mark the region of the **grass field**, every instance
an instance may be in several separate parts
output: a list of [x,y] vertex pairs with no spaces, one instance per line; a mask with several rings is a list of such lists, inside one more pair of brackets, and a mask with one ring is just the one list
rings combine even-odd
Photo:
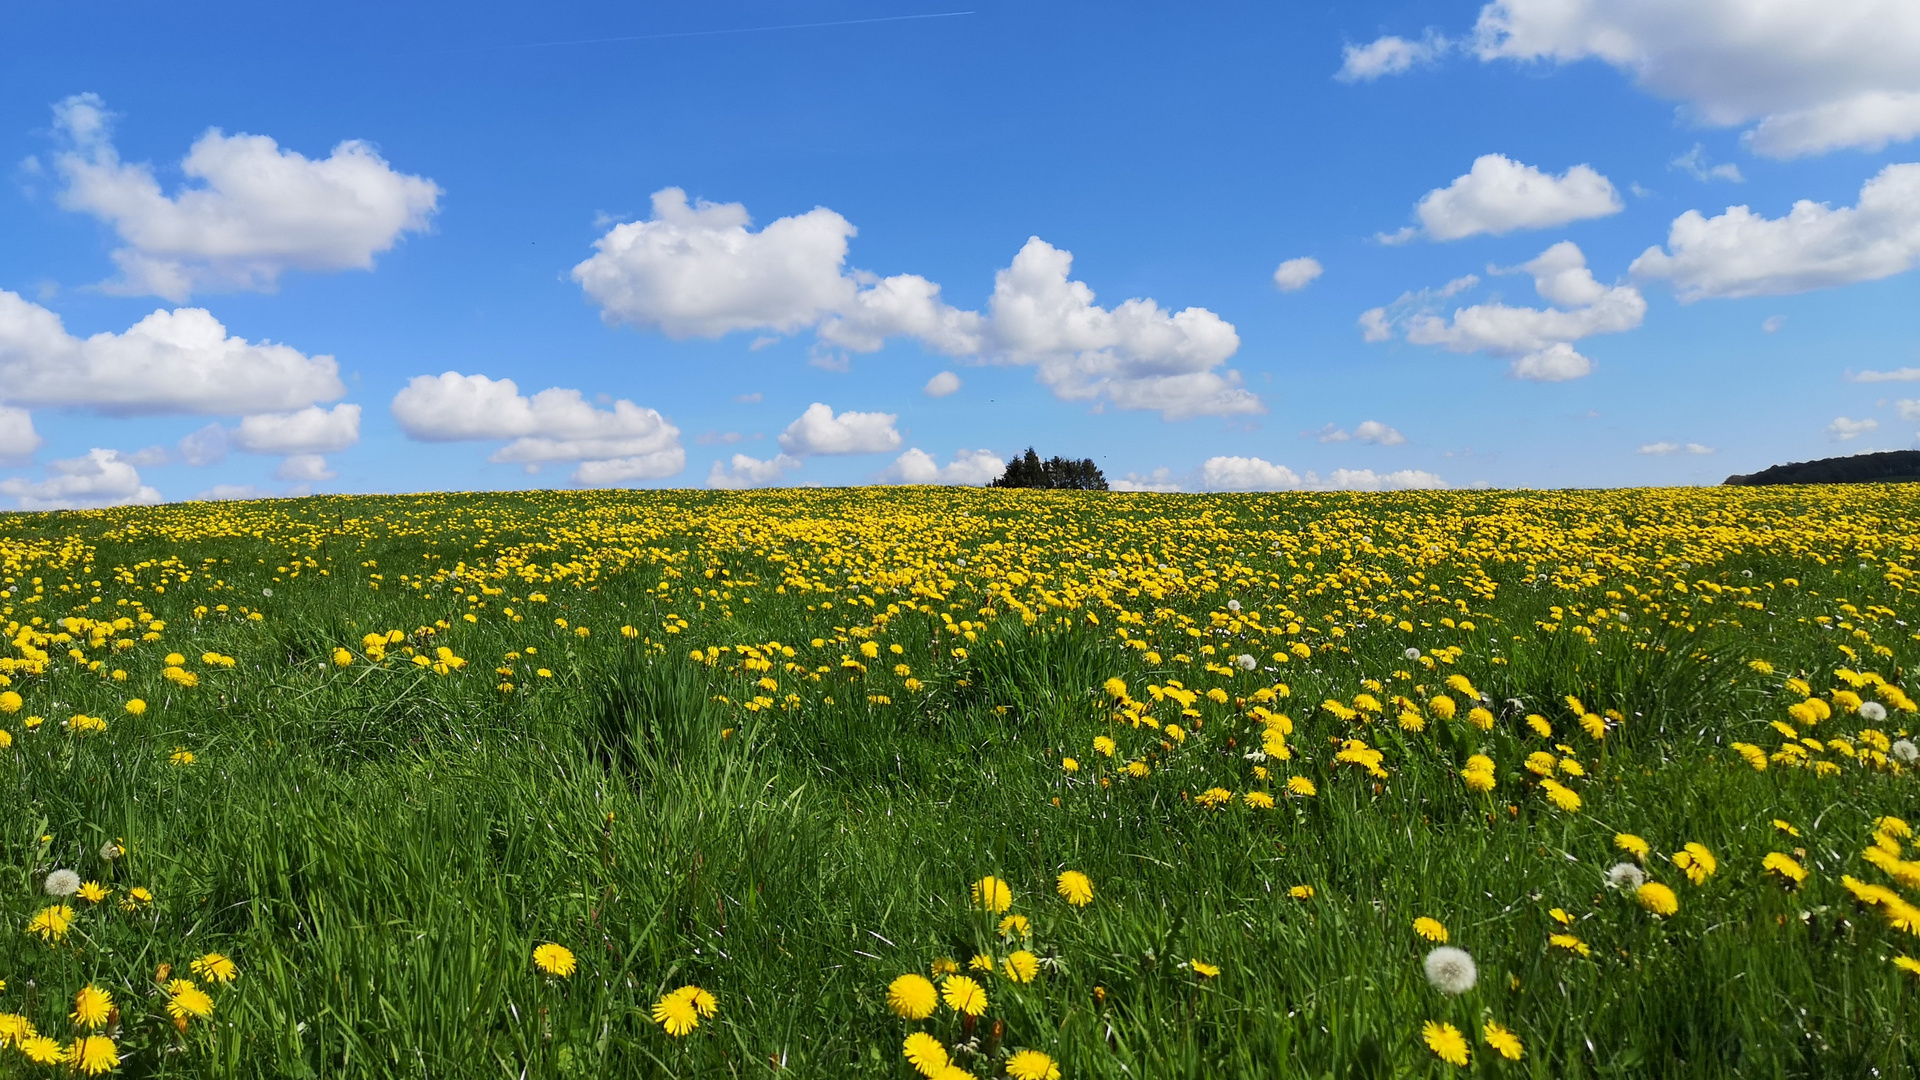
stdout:
[[1913,743],[1920,493],[1888,488],[1198,497],[912,489],[742,493],[626,492],[331,498],[0,517],[0,674],[0,1077],[81,1074],[295,1077],[1377,1077],[1910,1077],[1920,1071],[1920,865],[1906,821],[1920,821]]

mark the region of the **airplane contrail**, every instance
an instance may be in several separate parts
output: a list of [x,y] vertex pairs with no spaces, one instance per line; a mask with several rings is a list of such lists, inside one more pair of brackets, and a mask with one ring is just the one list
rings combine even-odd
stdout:
[[677,32],[491,46],[478,46],[470,51],[498,51],[699,37],[811,28],[822,28],[916,20],[940,19],[973,15],[974,10],[844,20],[774,25],[755,27]]

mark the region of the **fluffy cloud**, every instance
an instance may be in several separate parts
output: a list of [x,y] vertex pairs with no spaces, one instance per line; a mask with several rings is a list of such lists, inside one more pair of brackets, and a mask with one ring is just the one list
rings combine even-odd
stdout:
[[1344,442],[1354,440],[1375,445],[1390,446],[1402,444],[1407,440],[1400,432],[1385,423],[1373,420],[1361,422],[1351,433],[1331,422],[1317,431],[1303,434],[1312,434],[1322,443]]
[[1324,269],[1317,259],[1310,257],[1302,257],[1287,260],[1281,263],[1272,277],[1277,289],[1287,292],[1296,291],[1304,288],[1323,274]]
[[429,442],[513,440],[490,456],[489,461],[519,463],[532,467],[555,462],[583,462],[571,478],[577,483],[595,486],[671,476],[685,468],[685,455],[678,429],[656,411],[625,400],[616,401],[611,409],[597,409],[575,389],[549,388],[529,397],[521,395],[514,381],[448,371],[438,376],[416,375],[392,400],[391,412],[409,437]]
[[1302,478],[1285,466],[1272,463],[1257,457],[1217,456],[1205,460],[1200,471],[1200,484],[1207,491],[1265,491],[1294,489],[1300,486]]
[[245,416],[231,435],[232,443],[248,453],[269,455],[322,454],[342,451],[358,442],[361,408],[358,404],[340,404],[329,410],[314,406],[294,412]]
[[1409,490],[1442,490],[1448,486],[1441,477],[1426,471],[1408,469],[1376,474],[1372,469],[1334,469],[1323,482],[1312,473],[1308,473],[1308,485],[1323,490],[1354,491]]
[[880,475],[883,483],[927,485],[935,484],[973,486],[982,485],[999,477],[1004,469],[1004,462],[991,450],[959,450],[949,464],[941,467],[933,456],[917,448],[910,448]]
[[1856,420],[1842,416],[1833,420],[1826,429],[1830,437],[1835,441],[1848,441],[1875,430],[1879,427],[1878,420],[1871,418]]
[[937,398],[947,396],[959,390],[962,384],[960,378],[954,373],[950,371],[942,371],[930,378],[923,388],[923,392],[926,396]]
[[1450,42],[1430,32],[1421,40],[1413,41],[1397,36],[1384,36],[1364,45],[1347,45],[1343,51],[1343,63],[1335,78],[1344,82],[1372,81],[1385,75],[1398,74],[1432,63],[1450,47]]
[[1770,219],[1737,205],[1710,220],[1694,210],[1673,220],[1665,252],[1658,246],[1647,249],[1629,268],[1635,276],[1668,280],[1683,303],[1703,299],[1789,294],[1883,278],[1909,270],[1920,260],[1920,163],[1888,165],[1863,185],[1856,206],[1836,209],[1808,200],[1797,201],[1785,217]]
[[161,496],[155,488],[143,484],[135,466],[116,450],[95,448],[82,457],[56,460],[47,465],[48,478],[40,482],[17,478],[0,480],[0,495],[15,497],[20,510],[76,509],[161,502]]
[[1512,358],[1511,373],[1518,378],[1555,382],[1589,375],[1592,362],[1574,349],[1571,343],[1596,334],[1624,332],[1641,325],[1647,305],[1638,290],[1629,285],[1603,286],[1594,278],[1579,247],[1564,240],[1514,270],[1531,274],[1538,295],[1559,307],[1526,308],[1497,303],[1475,305],[1455,310],[1450,319],[1425,310],[1414,310],[1428,302],[1428,294],[1407,294],[1393,308],[1376,308],[1362,315],[1361,325],[1368,340],[1380,340],[1396,326],[1403,326],[1406,340],[1414,344],[1437,345],[1457,353],[1481,352]]
[[1888,371],[1866,370],[1856,373],[1849,372],[1847,376],[1849,381],[1862,382],[1897,382],[1920,381],[1920,367],[1907,367]]
[[185,463],[197,467],[203,467],[217,464],[225,459],[228,451],[227,431],[219,424],[214,422],[183,437],[178,443],[176,449]]
[[1411,226],[1385,239],[1397,243],[1421,234],[1432,240],[1447,241],[1485,234],[1498,235],[1518,230],[1546,228],[1617,213],[1624,205],[1610,181],[1586,164],[1576,165],[1556,177],[1496,153],[1477,157],[1467,174],[1460,176],[1447,187],[1430,191],[1414,208],[1423,226],[1417,230]]
[[1641,455],[1664,456],[1683,453],[1691,455],[1708,455],[1713,453],[1714,449],[1703,444],[1695,442],[1683,444],[1667,441],[1662,441],[1643,445],[1636,452]]
[[719,337],[736,330],[771,330],[785,334],[808,326],[850,304],[857,287],[842,271],[850,238],[858,231],[844,218],[825,207],[774,221],[758,232],[749,231],[750,218],[743,204],[700,201],[690,206],[682,188],[666,188],[652,195],[652,219],[616,225],[595,243],[596,254],[574,267],[572,277],[600,307],[606,320],[655,327],[672,338]]
[[285,481],[301,483],[311,483],[334,479],[338,474],[330,468],[323,455],[311,453],[301,453],[285,457],[274,473],[275,478]]
[[783,453],[764,461],[745,454],[734,454],[727,466],[718,460],[713,463],[707,481],[708,488],[730,490],[777,485],[787,472],[799,469],[803,463],[798,459]]
[[85,93],[66,99],[54,107],[56,128],[66,145],[53,161],[64,183],[58,197],[65,208],[88,213],[113,226],[125,246],[113,252],[123,277],[109,288],[132,294],[154,294],[182,302],[191,292],[210,289],[272,290],[286,269],[324,271],[372,268],[375,256],[391,249],[404,232],[425,230],[442,190],[429,179],[397,173],[364,141],[340,142],[327,158],[314,160],[281,148],[270,137],[207,131],[192,146],[180,167],[193,185],[170,197],[163,192],[149,165],[122,163],[111,141],[111,122],[99,97]]
[[897,449],[903,439],[894,427],[897,414],[846,412],[835,415],[830,405],[815,402],[783,431],[778,440],[781,450],[799,456],[873,453]]
[[84,407],[115,415],[182,413],[223,415],[293,410],[342,396],[345,391],[332,356],[307,357],[289,346],[266,343],[254,344],[227,334],[225,327],[204,309],[157,310],[121,334],[103,332],[82,340],[68,333],[58,315],[11,292],[0,290],[0,399],[19,405]]
[[1690,151],[1673,159],[1669,166],[1681,170],[1703,182],[1722,180],[1738,183],[1744,182],[1744,177],[1737,165],[1732,163],[1711,164],[1703,144],[1696,142]]
[[23,409],[0,406],[0,463],[26,461],[43,443],[34,426],[30,413]]
[[1182,490],[1181,484],[1174,477],[1170,469],[1165,467],[1160,467],[1146,474],[1131,472],[1122,478],[1111,482],[1110,487],[1112,491],[1135,492],[1175,493]]
[[1594,57],[1632,75],[1647,91],[1683,102],[1694,119],[1722,128],[1760,121],[1747,134],[1752,150],[1781,159],[1850,147],[1872,150],[1920,134],[1920,7],[1906,0],[1752,0],[1676,3],[1671,0],[1498,0],[1483,7],[1475,31],[1476,51],[1483,60],[1506,59],[1568,63]]
[[228,501],[261,499],[274,497],[272,493],[253,485],[218,484],[193,496],[192,501]]
[[1110,309],[1097,305],[1091,288],[1070,278],[1073,255],[1032,237],[997,276],[986,312],[963,310],[944,303],[937,284],[911,273],[883,278],[845,266],[854,226],[826,207],[774,221],[755,233],[743,205],[700,202],[690,205],[680,188],[655,193],[651,219],[617,225],[596,241],[596,254],[575,267],[573,275],[608,320],[656,328],[671,337],[720,336],[733,331],[816,332],[822,365],[842,369],[846,353],[876,352],[891,338],[910,337],[934,352],[978,362],[1031,366],[1058,398],[1160,412],[1166,420],[1262,412],[1265,407],[1232,370],[1218,370],[1240,345],[1234,327],[1203,307],[1166,311],[1151,299],[1130,299]]

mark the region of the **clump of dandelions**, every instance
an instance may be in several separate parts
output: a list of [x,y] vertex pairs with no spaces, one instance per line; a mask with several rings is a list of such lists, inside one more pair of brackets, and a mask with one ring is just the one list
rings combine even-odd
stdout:
[[1432,950],[1427,956],[1423,966],[1427,979],[1437,990],[1448,995],[1457,995],[1473,988],[1477,981],[1477,966],[1469,953],[1457,947],[1442,946]]
[[1645,882],[1645,874],[1636,864],[1629,862],[1621,862],[1615,864],[1606,871],[1606,882],[1610,888],[1630,890],[1636,889]]
[[49,873],[43,884],[44,891],[49,897],[62,898],[70,897],[77,893],[81,885],[81,877],[75,872],[68,869],[58,869]]
[[1890,748],[1890,753],[1896,760],[1905,765],[1913,765],[1920,760],[1920,747],[1908,739],[1901,739],[1894,742]]

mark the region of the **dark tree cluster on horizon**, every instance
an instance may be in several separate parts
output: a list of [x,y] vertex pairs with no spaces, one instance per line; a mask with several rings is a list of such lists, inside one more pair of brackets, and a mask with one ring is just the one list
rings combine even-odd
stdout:
[[1009,460],[1003,474],[987,486],[1001,488],[1029,488],[1108,491],[1108,484],[1100,468],[1090,458],[1074,460],[1056,456],[1042,462],[1034,448],[1030,447],[1024,453]]

